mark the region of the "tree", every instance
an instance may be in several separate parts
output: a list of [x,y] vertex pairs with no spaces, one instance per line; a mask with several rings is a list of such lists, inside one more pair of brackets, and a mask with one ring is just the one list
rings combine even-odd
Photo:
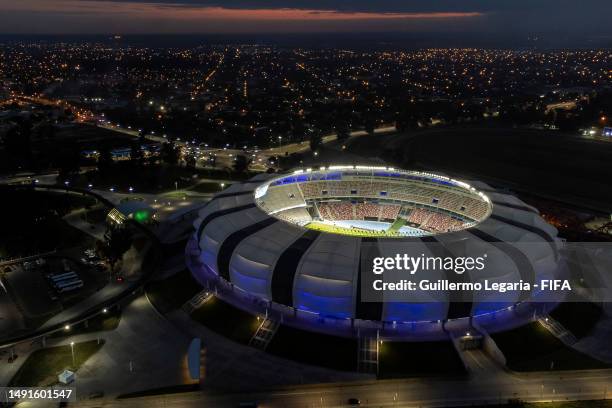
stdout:
[[304,122],[300,119],[296,119],[293,123],[292,125],[293,129],[292,128],[293,138],[296,140],[303,140],[305,133],[305,129]]
[[292,154],[279,157],[278,156],[279,163],[279,167],[283,168],[284,169],[288,169],[296,167],[298,167],[302,164],[303,160],[303,158],[301,154],[297,153],[292,153]]
[[76,147],[71,148],[60,151],[57,160],[57,165],[59,172],[59,178],[64,180],[69,178],[74,175],[79,173],[80,169],[80,152]]
[[138,133],[138,139],[140,143],[144,143],[146,140],[146,135],[150,133],[148,129],[144,128],[142,129],[140,129]]
[[194,155],[190,155],[185,158],[186,166],[187,168],[194,169],[196,168],[196,159]]
[[374,135],[375,125],[375,120],[370,116],[368,116],[365,120],[364,127],[367,134],[371,136]]
[[107,174],[113,165],[113,161],[111,153],[109,147],[101,147],[99,155],[97,161],[97,168],[99,173],[103,175]]
[[141,148],[141,144],[138,142],[136,142],[131,145],[130,158],[132,163],[137,165],[140,166],[142,165],[144,160],[144,156]]
[[342,121],[338,123],[337,128],[337,139],[340,141],[348,139],[350,135],[350,131],[349,127],[348,122],[344,121]]
[[11,167],[18,167],[25,166],[30,162],[32,155],[31,142],[30,144],[31,136],[31,128],[32,126],[30,121],[25,121],[18,126],[10,129],[7,133],[4,140],[4,144],[7,154],[11,161]]
[[116,263],[131,246],[131,234],[127,228],[113,228],[108,235],[107,239],[106,252],[111,269],[113,269]]
[[246,156],[242,155],[237,155],[234,160],[233,167],[234,171],[238,173],[242,173],[245,172],[250,164],[250,161]]
[[319,148],[322,144],[322,137],[319,131],[316,130],[311,133],[309,142],[311,151],[315,151],[319,149]]
[[45,139],[49,140],[54,138],[56,133],[56,130],[52,123],[48,122],[45,122],[45,123],[38,127],[38,134],[41,139]]
[[161,157],[163,162],[170,165],[177,165],[179,157],[178,151],[176,147],[173,143],[166,142],[162,144],[161,153]]

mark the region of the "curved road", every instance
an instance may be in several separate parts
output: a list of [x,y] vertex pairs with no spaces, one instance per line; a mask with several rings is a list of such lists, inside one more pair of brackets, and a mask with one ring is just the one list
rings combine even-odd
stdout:
[[612,386],[612,370],[596,370],[596,371],[537,373],[520,375],[506,373],[486,379],[479,377],[467,380],[419,379],[376,381],[362,383],[304,386],[250,394],[232,394],[218,395],[199,392],[108,401],[82,401],[79,406],[88,407],[141,407],[145,408],[160,407],[237,407],[241,402],[256,401],[263,407],[345,407],[349,398],[357,398],[361,400],[361,406],[374,407],[433,407],[507,403],[508,399],[519,398],[526,401],[555,401],[583,399],[600,399],[609,397],[607,390]]

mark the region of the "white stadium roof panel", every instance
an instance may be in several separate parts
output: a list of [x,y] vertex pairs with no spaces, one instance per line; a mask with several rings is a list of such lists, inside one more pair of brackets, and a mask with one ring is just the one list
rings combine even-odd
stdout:
[[[282,176],[264,175],[242,183],[236,183],[216,196],[200,212],[194,225],[200,253],[199,262],[220,279],[263,301],[328,317],[351,318],[366,321],[433,321],[492,312],[526,300],[530,296],[509,291],[491,302],[485,292],[474,293],[467,303],[468,311],[460,311],[453,297],[444,291],[418,291],[411,293],[409,302],[391,302],[387,296],[378,304],[361,300],[360,275],[361,261],[373,256],[390,257],[408,252],[413,256],[449,256],[453,258],[487,254],[488,269],[484,272],[470,271],[461,278],[470,282],[516,280],[555,275],[558,265],[558,249],[560,245],[556,229],[540,217],[537,210],[511,195],[476,181],[464,182],[436,175],[378,167],[337,166],[329,169],[298,172]],[[429,281],[449,278],[442,270],[427,271]],[[301,202],[300,211],[294,211],[291,205],[297,200]],[[400,230],[413,233],[410,237],[399,234]]]

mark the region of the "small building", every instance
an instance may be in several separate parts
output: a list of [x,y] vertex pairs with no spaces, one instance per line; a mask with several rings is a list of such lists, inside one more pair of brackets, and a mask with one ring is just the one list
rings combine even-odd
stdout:
[[62,384],[69,384],[75,381],[75,373],[71,371],[67,370],[63,370],[58,376],[58,381]]
[[155,214],[155,210],[143,201],[139,200],[127,200],[122,202],[110,211],[107,216],[107,223],[115,227],[120,226],[125,223],[125,220],[132,219],[140,223],[148,223],[152,221]]

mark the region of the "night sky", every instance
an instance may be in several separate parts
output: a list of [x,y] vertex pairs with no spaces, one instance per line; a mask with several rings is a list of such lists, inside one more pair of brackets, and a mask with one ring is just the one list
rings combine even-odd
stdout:
[[238,0],[113,0],[107,1],[87,0],[0,0],[0,34],[107,34],[211,33],[354,32],[405,32],[426,33],[430,32],[485,33],[492,35],[582,35],[607,39],[612,37],[612,0],[335,0],[266,0],[260,1]]

